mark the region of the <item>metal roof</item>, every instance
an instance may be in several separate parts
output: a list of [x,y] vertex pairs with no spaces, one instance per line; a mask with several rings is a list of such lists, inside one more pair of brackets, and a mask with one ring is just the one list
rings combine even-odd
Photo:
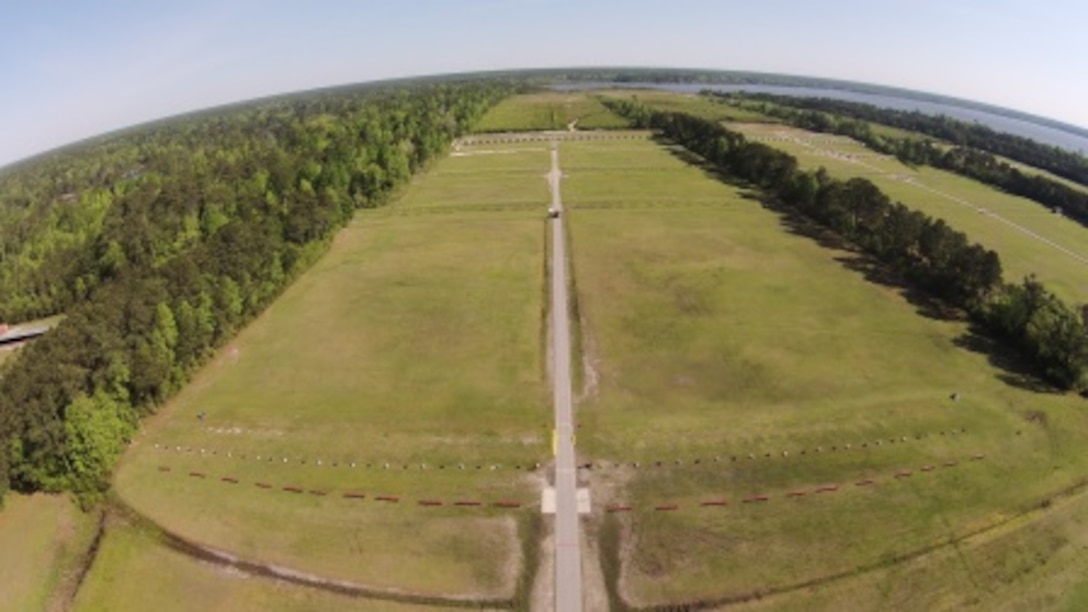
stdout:
[[36,337],[42,335],[49,330],[49,326],[43,325],[35,325],[37,326],[19,327],[10,329],[6,332],[0,335],[0,344],[4,344],[16,342]]

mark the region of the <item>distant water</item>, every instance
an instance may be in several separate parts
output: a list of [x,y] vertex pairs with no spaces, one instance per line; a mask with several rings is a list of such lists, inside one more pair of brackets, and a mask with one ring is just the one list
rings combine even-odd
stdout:
[[741,91],[801,97],[822,97],[869,104],[880,107],[906,111],[917,111],[931,115],[944,115],[967,122],[977,122],[995,130],[1029,138],[1037,141],[1084,154],[1088,153],[1088,138],[1062,130],[1020,119],[960,106],[904,97],[864,93],[840,89],[748,84],[677,84],[655,83],[572,83],[568,84],[557,84],[555,88],[566,90],[624,86],[659,89],[684,93],[696,93],[703,90],[726,92],[737,92]]

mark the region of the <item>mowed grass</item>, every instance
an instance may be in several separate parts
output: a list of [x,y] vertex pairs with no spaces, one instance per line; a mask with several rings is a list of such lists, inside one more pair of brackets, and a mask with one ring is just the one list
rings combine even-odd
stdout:
[[139,527],[118,523],[109,527],[108,533],[72,607],[75,612],[139,612],[150,608],[164,612],[173,611],[237,612],[275,610],[298,612],[341,610],[365,612],[383,610],[404,611],[434,609],[424,606],[359,598],[251,575],[232,568],[198,560],[166,546]]
[[[676,150],[674,154],[656,154],[648,157],[646,151],[665,151],[653,142],[648,132],[643,132],[646,138],[639,140],[575,142],[560,144],[560,164],[563,175],[562,191],[564,202],[576,207],[688,206],[720,203],[725,194],[721,186],[712,181],[700,180],[706,176],[704,171],[685,162],[682,158],[683,152]],[[676,197],[673,183],[678,180],[685,181],[688,187],[682,198]]]
[[[437,178],[419,182],[433,197],[421,198],[408,188],[404,201],[384,210],[362,213],[338,235],[328,254],[239,336],[144,429],[114,478],[118,493],[133,509],[180,536],[248,558],[376,588],[401,589],[432,595],[510,597],[519,564],[518,517],[534,508],[504,509],[490,505],[507,499],[535,506],[539,493],[538,474],[529,468],[549,457],[550,425],[542,345],[545,197],[537,210],[457,211],[459,201],[501,206],[508,200],[485,189],[469,194],[497,155],[444,159],[435,170]],[[524,181],[543,183],[551,159],[544,153],[541,166]],[[457,500],[484,501],[485,507],[451,507]],[[442,500],[442,507],[419,507],[422,500]],[[400,497],[397,503],[376,501],[378,495]],[[397,212],[435,208],[425,215]],[[364,491],[365,501],[342,496]],[[301,488],[305,493],[283,491],[284,486]]]
[[[1017,377],[990,364],[991,356],[965,347],[984,345],[959,322],[928,319],[896,290],[871,283],[842,263],[857,256],[819,245],[742,193],[689,168],[676,167],[671,153],[647,141],[640,152],[622,143],[631,171],[592,170],[590,156],[579,157],[580,142],[560,145],[561,166],[572,178],[564,184],[586,354],[596,373],[596,386],[578,408],[578,450],[600,467],[592,471],[598,517],[622,522],[634,536],[623,544],[623,589],[633,604],[660,604],[751,594],[885,562],[987,526],[1037,505],[1048,495],[1079,480],[1088,464],[1081,451],[1086,434],[1082,399],[1034,393],[1009,383]],[[633,199],[628,183],[643,185],[642,167],[674,168],[655,174],[658,208],[600,209],[591,205],[610,190]],[[601,504],[630,503],[632,512],[604,517]],[[767,502],[743,503],[743,497],[767,494]],[[816,494],[815,487],[839,484],[840,490]],[[654,511],[655,505],[680,504],[677,511]],[[700,502],[723,499],[730,505],[701,507]]]
[[1053,509],[1029,515],[1026,520],[1018,521],[914,560],[812,588],[794,591],[736,607],[749,610],[840,610],[844,609],[901,610],[967,609],[972,610],[1083,610],[1088,606],[1088,534],[1084,519],[1088,506],[1088,497],[1083,492],[1068,500],[1060,500]]
[[[1010,166],[1027,175],[1036,175],[1062,184],[1073,189],[1084,192],[1088,192],[1088,186],[1084,185],[1049,172],[999,155],[994,155],[997,160]],[[946,149],[952,146],[945,141],[931,137],[927,135],[877,123],[870,123],[870,128],[873,134],[899,139],[928,140],[938,143],[941,147]]]
[[1088,186],[1052,173],[1011,159],[998,156],[997,159],[1002,162],[1007,164],[1025,174],[1030,175],[1036,175],[1052,181],[1057,182],[1077,191],[1088,192]]
[[602,105],[593,92],[567,92],[550,91],[511,96],[498,104],[482,118],[475,131],[481,133],[496,132],[550,130],[566,130],[574,121],[577,129],[620,129],[628,127],[628,121]]
[[431,170],[414,178],[412,184],[396,202],[378,213],[409,214],[418,212],[492,210],[500,208],[538,213],[541,206],[551,200],[545,176],[550,168],[550,154],[547,142],[529,143],[506,143],[463,145]]
[[80,569],[80,564],[90,548],[96,527],[94,516],[82,513],[67,497],[41,494],[29,496],[10,493],[4,498],[4,506],[0,516],[0,610],[36,610],[61,609],[65,593],[73,588]]
[[749,124],[733,124],[727,126],[796,156],[802,168],[825,167],[831,175],[844,179],[857,176],[869,179],[894,200],[932,216],[943,219],[952,227],[966,233],[968,238],[998,252],[1003,264],[1006,279],[1016,282],[1033,273],[1065,300],[1077,305],[1088,300],[1088,229],[1032,201],[1002,192],[978,182],[947,172],[928,167],[910,168],[892,157],[875,154],[849,138],[814,133],[790,127]]

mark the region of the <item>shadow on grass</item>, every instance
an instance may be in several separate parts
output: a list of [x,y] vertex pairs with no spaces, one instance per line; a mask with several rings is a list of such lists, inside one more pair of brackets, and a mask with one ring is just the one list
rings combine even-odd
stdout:
[[927,318],[940,321],[966,321],[966,314],[959,309],[951,308],[923,291],[870,255],[860,252],[834,232],[789,208],[778,203],[756,197],[765,208],[772,210],[778,214],[782,225],[787,232],[813,240],[823,247],[841,252],[832,258],[846,268],[862,275],[867,281],[894,291],[914,307],[918,314]]
[[[655,135],[653,140],[683,162],[699,168],[710,178],[740,189],[742,198],[754,202],[778,215],[781,225],[787,232],[813,240],[822,247],[840,251],[833,259],[848,269],[859,273],[868,281],[894,291],[912,305],[919,315],[937,321],[968,321],[967,314],[962,310],[950,307],[927,293],[873,257],[859,251],[837,234],[788,206],[767,197],[754,185],[727,175],[697,155],[661,136]],[[997,378],[1010,386],[1038,393],[1061,393],[1058,389],[1043,380],[1035,369],[1013,350],[992,336],[973,322],[966,333],[953,341],[956,346],[985,356],[990,364],[999,371]]]
[[1014,351],[988,334],[976,324],[972,324],[966,333],[954,340],[957,347],[985,356],[991,365],[999,370],[998,378],[1010,386],[1037,393],[1060,394],[1062,391],[1042,380],[1031,366]]
[[[948,306],[894,272],[876,258],[857,251],[836,234],[804,216],[784,206],[761,200],[762,205],[779,213],[782,225],[788,232],[814,240],[823,247],[846,252],[833,258],[847,269],[860,273],[867,281],[894,291],[914,307],[919,315],[937,321],[950,321],[969,322],[968,316],[964,311]],[[952,341],[958,347],[985,356],[989,364],[998,370],[997,378],[1009,386],[1038,393],[1059,393],[1060,391],[1041,378],[1035,369],[1012,349],[991,335],[976,323],[970,323],[967,332]]]
[[653,142],[684,163],[699,169],[710,179],[742,189],[750,190],[754,189],[754,185],[731,176],[725,173],[698,155],[675,142],[656,133],[650,138]]

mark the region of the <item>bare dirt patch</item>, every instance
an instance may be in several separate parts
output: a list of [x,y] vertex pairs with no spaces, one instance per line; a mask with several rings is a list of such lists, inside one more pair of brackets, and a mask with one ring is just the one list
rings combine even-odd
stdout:
[[1045,428],[1048,423],[1047,414],[1044,412],[1035,410],[1025,412],[1024,417],[1028,422],[1037,424]]
[[601,552],[598,545],[600,541],[598,523],[591,521],[587,521],[583,523],[582,538],[583,596],[584,609],[588,612],[606,612],[610,609],[610,605],[605,576],[602,565]]
[[534,579],[530,600],[530,610],[536,612],[549,612],[554,609],[555,575],[554,554],[555,550],[554,539],[554,529],[551,521],[545,521],[539,548],[539,561],[537,573]]
[[601,360],[596,340],[589,331],[590,327],[584,317],[580,317],[578,328],[580,335],[580,343],[582,351],[583,385],[575,400],[580,403],[595,397],[599,387],[599,368],[601,364]]

